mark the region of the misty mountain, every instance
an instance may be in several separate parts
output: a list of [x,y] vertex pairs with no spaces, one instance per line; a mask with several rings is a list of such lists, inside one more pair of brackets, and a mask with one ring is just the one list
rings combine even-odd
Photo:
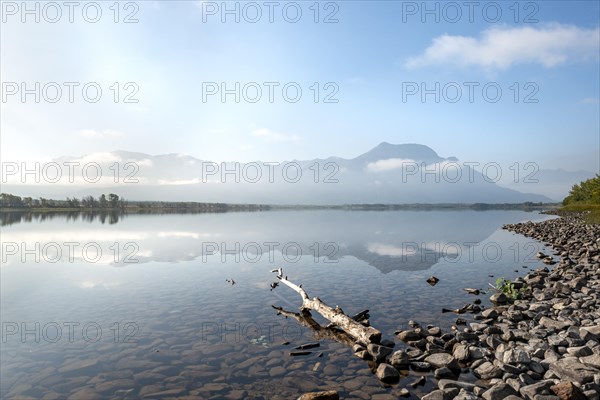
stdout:
[[418,203],[494,203],[551,202],[550,198],[537,193],[526,193],[510,188],[500,186],[477,170],[453,157],[442,157],[428,146],[417,144],[392,144],[385,142],[354,158],[330,157],[326,159],[297,160],[274,163],[259,161],[243,163],[232,162],[216,163],[180,154],[150,155],[142,153],[123,151],[90,154],[80,157],[62,157],[40,167],[38,179],[40,183],[35,185],[31,174],[23,177],[16,171],[3,171],[2,191],[23,196],[58,198],[101,194],[112,192],[131,200],[149,200],[281,204]]

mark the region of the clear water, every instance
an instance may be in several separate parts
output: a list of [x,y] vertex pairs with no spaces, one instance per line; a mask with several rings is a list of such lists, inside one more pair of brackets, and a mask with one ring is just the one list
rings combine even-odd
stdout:
[[[393,395],[416,379],[413,372],[392,387],[383,385],[373,376],[368,363],[355,357],[346,345],[325,339],[312,355],[292,358],[288,353],[297,345],[316,340],[311,330],[276,313],[271,304],[296,312],[301,302],[297,294],[285,286],[271,290],[270,284],[276,280],[270,270],[281,267],[289,279],[332,306],[339,305],[349,315],[369,308],[372,323],[388,340],[410,320],[449,328],[457,316],[440,310],[458,308],[476,298],[461,290],[464,286],[484,289],[498,277],[514,278],[539,265],[534,255],[544,244],[501,230],[502,224],[548,218],[536,213],[511,211],[340,211],[335,210],[179,215],[129,215],[116,218],[32,218],[2,226],[1,307],[2,335],[1,351],[2,397],[15,398],[165,398],[189,396],[197,398],[290,398],[303,392],[329,388],[339,390],[345,398],[367,398],[377,393]],[[433,274],[441,280],[434,288],[424,281]],[[432,384],[411,391],[415,396]],[[485,306],[489,294],[480,296]]]

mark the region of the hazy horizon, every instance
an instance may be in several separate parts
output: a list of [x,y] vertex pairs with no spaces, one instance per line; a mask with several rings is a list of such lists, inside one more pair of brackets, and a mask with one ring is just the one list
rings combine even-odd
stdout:
[[32,4],[28,15],[19,3],[3,2],[1,49],[2,90],[1,155],[3,161],[44,160],[124,149],[153,155],[180,153],[211,161],[289,160],[356,156],[382,142],[425,144],[446,156],[477,162],[519,163],[534,162],[544,169],[599,172],[599,30],[597,2],[535,2],[479,4],[470,9],[460,3],[431,3],[429,12],[418,2],[369,2],[287,3],[279,3],[272,11],[259,3],[231,3],[229,13],[217,2],[157,2],[121,3],[118,8],[102,3],[97,21],[91,6],[84,16],[81,7],[74,7],[70,23],[68,7]]

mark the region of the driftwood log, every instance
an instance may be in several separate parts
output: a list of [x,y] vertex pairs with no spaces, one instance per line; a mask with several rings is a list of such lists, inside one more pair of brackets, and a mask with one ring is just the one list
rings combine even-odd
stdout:
[[332,340],[344,344],[351,347],[356,343],[354,338],[353,338],[345,332],[333,327],[326,327],[322,326],[312,318],[312,316],[308,310],[304,310],[299,313],[286,310],[281,307],[271,306],[280,314],[286,317],[293,318],[301,325],[311,329],[313,332],[313,336],[315,340],[325,340],[323,339]]
[[380,331],[372,327],[363,325],[356,320],[344,313],[339,307],[333,308],[326,304],[317,297],[311,299],[303,288],[293,283],[283,276],[283,272],[280,267],[279,269],[271,271],[277,273],[277,277],[281,283],[289,287],[298,293],[302,297],[301,315],[305,315],[306,310],[312,310],[318,313],[342,330],[357,342],[365,346],[371,343],[379,343],[382,335]]

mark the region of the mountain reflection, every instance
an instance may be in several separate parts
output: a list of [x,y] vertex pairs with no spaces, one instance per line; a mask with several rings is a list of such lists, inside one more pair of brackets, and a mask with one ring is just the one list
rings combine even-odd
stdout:
[[2,213],[2,250],[5,265],[15,265],[35,259],[28,253],[23,255],[23,249],[38,252],[40,262],[75,262],[125,266],[151,262],[246,263],[263,263],[270,268],[283,263],[291,264],[307,260],[325,265],[335,263],[342,257],[354,257],[385,273],[397,270],[411,271],[428,269],[440,261],[457,262],[471,256],[474,250],[481,251],[481,243],[503,224],[533,218],[538,215],[519,211],[494,210],[481,212],[472,210],[450,211],[353,211],[312,210],[308,211],[290,211],[246,212],[215,214],[165,214],[157,215],[123,214],[116,212],[93,213],[79,212],[31,213]]

